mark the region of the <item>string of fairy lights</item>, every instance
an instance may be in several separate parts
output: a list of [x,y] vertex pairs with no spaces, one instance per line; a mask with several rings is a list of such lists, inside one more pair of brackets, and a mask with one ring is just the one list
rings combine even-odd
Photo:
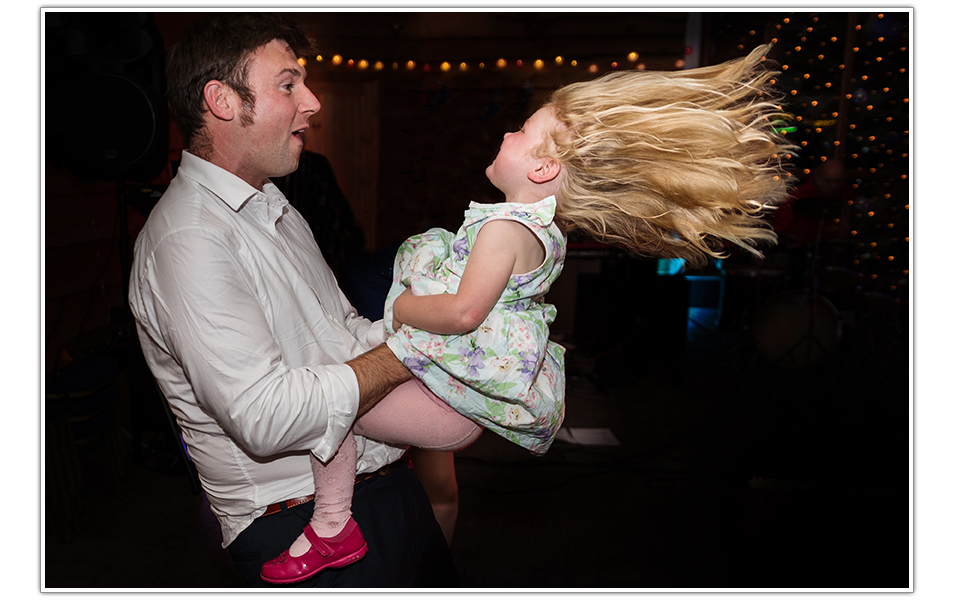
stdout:
[[[625,56],[605,62],[592,60],[569,58],[559,55],[555,56],[551,59],[537,58],[530,60],[518,59],[509,59],[502,57],[471,61],[422,61],[410,59],[398,61],[394,60],[377,60],[346,58],[340,54],[325,55],[319,54],[313,60],[320,66],[336,67],[371,72],[389,71],[452,72],[466,72],[476,69],[480,70],[491,69],[531,69],[539,72],[550,66],[576,68],[582,68],[593,75],[607,69],[632,68],[638,70],[646,70],[646,64],[641,60],[638,52],[632,51]],[[679,69],[685,67],[685,61],[680,58],[673,61],[673,67]],[[300,58],[300,62],[304,67],[309,61]]]

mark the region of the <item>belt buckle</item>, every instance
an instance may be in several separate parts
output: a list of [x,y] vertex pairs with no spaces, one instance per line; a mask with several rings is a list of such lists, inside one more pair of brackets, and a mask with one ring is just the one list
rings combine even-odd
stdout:
[[355,484],[366,482],[377,477],[388,475],[390,471],[390,465],[386,465],[375,472],[369,473],[367,474],[357,475],[355,479]]

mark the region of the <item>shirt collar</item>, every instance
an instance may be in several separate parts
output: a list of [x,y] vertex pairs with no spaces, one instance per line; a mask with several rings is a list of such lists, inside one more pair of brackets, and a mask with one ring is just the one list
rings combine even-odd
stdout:
[[202,185],[228,205],[233,211],[238,212],[248,205],[262,203],[263,215],[267,215],[267,220],[273,224],[283,213],[288,201],[279,189],[270,181],[266,181],[261,192],[234,174],[183,149],[180,171],[187,177]]

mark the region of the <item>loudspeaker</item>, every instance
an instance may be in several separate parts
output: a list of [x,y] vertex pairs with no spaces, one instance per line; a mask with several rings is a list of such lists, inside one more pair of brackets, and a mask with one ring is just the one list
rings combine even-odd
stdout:
[[45,13],[45,42],[46,92],[45,97],[46,161],[53,166],[69,168],[80,180],[149,181],[158,176],[167,163],[169,127],[168,111],[164,96],[164,44],[150,13],[56,13]]

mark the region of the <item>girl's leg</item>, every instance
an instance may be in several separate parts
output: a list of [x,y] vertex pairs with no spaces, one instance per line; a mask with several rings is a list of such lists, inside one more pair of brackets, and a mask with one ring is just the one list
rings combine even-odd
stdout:
[[[310,524],[320,538],[330,538],[341,532],[351,516],[351,502],[356,471],[357,454],[353,433],[397,445],[407,445],[440,451],[431,454],[444,454],[443,460],[438,459],[432,469],[430,490],[443,490],[439,502],[448,500],[446,491],[451,485],[456,501],[456,480],[454,476],[452,451],[467,446],[477,438],[482,430],[480,426],[455,411],[434,395],[420,381],[412,380],[399,386],[356,422],[332,459],[326,465],[312,457],[312,467],[315,479],[315,511]],[[310,544],[303,533],[290,548],[290,555],[295,558],[308,550]]]
[[430,450],[449,451],[462,449],[477,439],[482,431],[482,427],[454,410],[431,392],[416,378],[399,386],[384,398],[370,411],[354,423],[353,431],[362,436],[399,446],[406,445]]
[[454,452],[415,448],[411,448],[409,453],[413,466],[413,472],[424,488],[439,524],[449,547],[452,541],[459,509],[458,489],[455,471]]
[[[357,456],[355,439],[350,431],[336,453],[328,463],[324,465],[312,455],[311,463],[315,481],[315,509],[310,523],[317,536],[323,538],[330,538],[341,532],[351,516],[351,503],[355,478]],[[298,557],[305,553],[311,545],[303,533],[288,550],[291,557]]]
[[[340,537],[346,543],[353,541],[354,535],[344,531],[350,520],[357,457],[354,433],[397,445],[408,445],[439,450],[453,450],[462,448],[474,441],[483,430],[480,426],[459,414],[429,392],[423,384],[413,380],[396,388],[355,424],[332,459],[326,465],[312,457],[312,466],[315,479],[315,509],[309,526],[323,542],[337,545]],[[269,581],[285,580],[289,570],[297,575],[305,569],[304,563],[285,560],[283,555],[264,564],[262,574]],[[304,556],[313,546],[307,530],[290,546],[287,556],[293,559]],[[357,559],[364,554],[356,551],[354,555]]]
[[367,545],[360,529],[351,516],[351,506],[354,489],[357,453],[354,436],[350,431],[329,463],[324,464],[312,457],[311,463],[315,480],[315,491],[314,510],[310,521],[288,550],[277,557],[264,563],[261,568],[261,577],[265,582],[287,584],[305,580],[328,568],[346,566],[364,557],[367,551]]
[[483,430],[480,426],[455,411],[434,395],[419,380],[413,380],[398,387],[355,424],[354,431],[366,437],[399,445],[409,445],[413,447],[410,453],[414,466],[414,472],[426,491],[436,518],[449,546],[452,540],[458,512],[458,490],[454,465],[454,451],[465,447],[474,441]]

